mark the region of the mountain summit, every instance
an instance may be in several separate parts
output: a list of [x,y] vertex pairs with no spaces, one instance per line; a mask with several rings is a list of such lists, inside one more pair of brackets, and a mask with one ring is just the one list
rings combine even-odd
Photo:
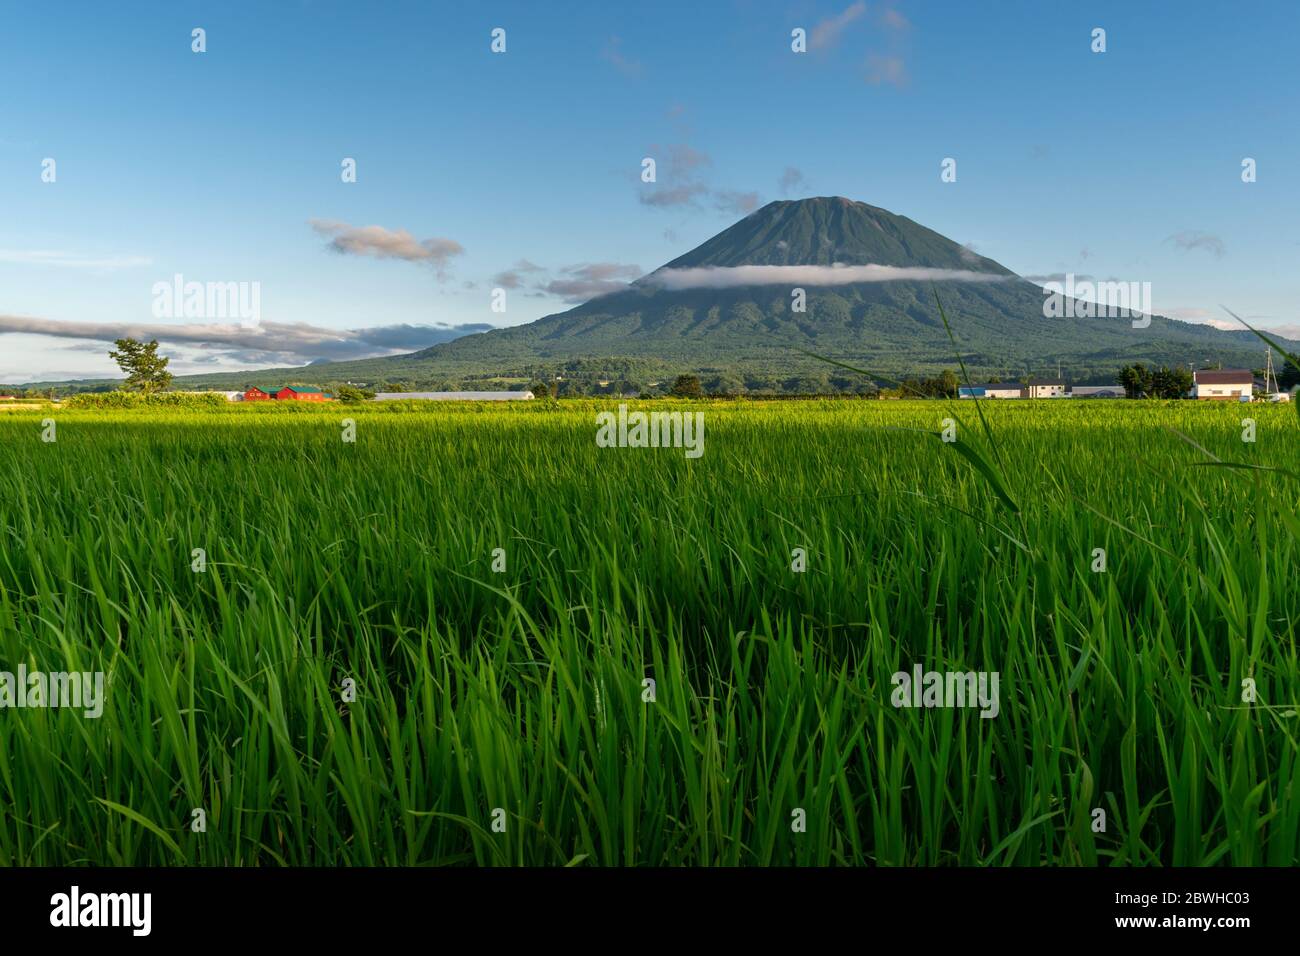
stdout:
[[765,265],[878,265],[898,267],[926,267],[987,272],[1010,275],[1010,270],[909,219],[867,204],[840,197],[824,197],[769,203],[691,251],[666,264],[663,269]]

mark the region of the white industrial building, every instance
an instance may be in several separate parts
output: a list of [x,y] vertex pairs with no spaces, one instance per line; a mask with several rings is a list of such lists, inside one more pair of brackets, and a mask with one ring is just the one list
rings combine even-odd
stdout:
[[958,387],[958,398],[1014,399],[1022,398],[1022,389],[1020,385],[1015,383],[992,383]]
[[1027,382],[1024,397],[1031,398],[1061,398],[1066,396],[1066,383],[1060,379],[1031,379]]
[[376,394],[373,401],[426,400],[433,401],[506,401],[531,400],[535,397],[532,391],[450,391],[446,392],[381,392]]

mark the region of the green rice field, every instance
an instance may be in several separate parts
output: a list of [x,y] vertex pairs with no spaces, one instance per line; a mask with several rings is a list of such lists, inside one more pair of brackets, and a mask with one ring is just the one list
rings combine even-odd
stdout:
[[[1300,616],[1300,421],[1291,405],[1132,401],[982,402],[987,434],[971,401],[632,402],[634,408],[703,413],[704,455],[690,460],[677,448],[598,448],[596,415],[616,402],[538,402],[432,408],[24,409],[0,412],[0,672],[104,673],[102,715],[52,705],[0,708],[0,865],[883,865],[1294,865],[1300,858],[1300,702],[1296,634]],[[893,674],[923,671],[997,673],[998,708],[896,706]]]

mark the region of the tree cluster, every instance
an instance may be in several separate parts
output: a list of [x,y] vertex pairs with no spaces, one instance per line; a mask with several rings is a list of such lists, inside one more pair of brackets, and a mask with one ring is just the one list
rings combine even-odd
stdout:
[[1171,369],[1167,365],[1156,369],[1149,369],[1140,363],[1131,366],[1126,365],[1120,371],[1119,382],[1125,389],[1128,398],[1144,398],[1177,399],[1186,397],[1193,387],[1194,381],[1192,372],[1181,366]]

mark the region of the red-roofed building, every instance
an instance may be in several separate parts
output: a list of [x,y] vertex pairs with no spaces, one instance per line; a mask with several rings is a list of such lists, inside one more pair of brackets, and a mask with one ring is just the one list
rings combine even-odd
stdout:
[[254,386],[246,390],[243,395],[244,401],[272,400],[320,401],[332,401],[333,397],[316,388],[297,386],[274,387],[264,390]]
[[294,386],[286,386],[273,393],[276,400],[317,401],[329,401],[331,397],[319,389],[315,388]]

